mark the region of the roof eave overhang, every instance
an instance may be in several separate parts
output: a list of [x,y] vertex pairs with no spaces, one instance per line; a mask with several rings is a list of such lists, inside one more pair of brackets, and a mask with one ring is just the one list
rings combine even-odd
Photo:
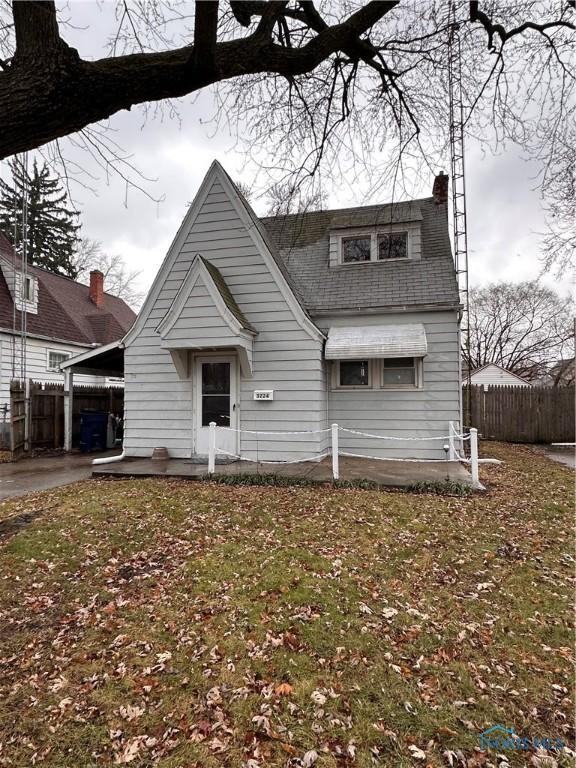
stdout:
[[70,358],[59,365],[61,370],[71,368],[75,369],[84,368],[90,368],[90,362],[94,362],[95,358],[109,353],[117,349],[123,349],[124,347],[122,340],[118,340],[105,345],[100,346]]
[[356,316],[359,314],[389,314],[401,312],[453,311],[461,311],[464,306],[460,303],[447,303],[445,304],[420,304],[410,305],[402,304],[396,305],[342,308],[337,307],[326,309],[323,308],[319,309],[310,308],[309,311],[312,317],[330,316],[337,315]]

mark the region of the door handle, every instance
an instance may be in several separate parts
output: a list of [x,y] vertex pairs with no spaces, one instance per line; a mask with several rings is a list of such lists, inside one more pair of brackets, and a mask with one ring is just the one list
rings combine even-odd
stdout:
[[232,406],[232,410],[234,411],[236,410],[236,406],[235,402]]

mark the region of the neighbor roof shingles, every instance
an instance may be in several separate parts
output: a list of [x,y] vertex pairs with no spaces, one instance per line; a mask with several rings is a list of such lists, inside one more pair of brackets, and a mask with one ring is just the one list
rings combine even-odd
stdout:
[[[122,299],[104,292],[103,307],[98,307],[90,300],[88,286],[36,267],[28,266],[28,274],[38,280],[38,312],[26,314],[26,325],[28,334],[89,345],[109,343],[122,337],[134,322],[136,315]],[[12,297],[4,275],[0,268],[0,329],[11,331],[13,327],[14,317]],[[0,231],[0,262],[5,261],[17,269],[20,265],[10,243],[4,234]],[[16,311],[16,331],[20,329],[20,312]]]
[[[281,258],[308,312],[428,305],[459,305],[459,298],[456,277],[448,233],[446,205],[436,205],[432,197],[419,200],[386,205],[313,212],[265,218],[261,220],[277,252]],[[422,252],[420,260],[387,262],[375,262],[333,267],[329,266],[329,246],[330,232],[342,228],[383,226],[393,221],[397,223],[419,221],[421,225]]]

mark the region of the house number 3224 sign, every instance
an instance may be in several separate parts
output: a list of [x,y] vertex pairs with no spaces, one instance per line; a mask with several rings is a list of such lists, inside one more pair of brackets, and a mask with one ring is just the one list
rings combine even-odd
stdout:
[[274,398],[274,390],[255,390],[253,394],[254,400],[261,401],[272,401]]

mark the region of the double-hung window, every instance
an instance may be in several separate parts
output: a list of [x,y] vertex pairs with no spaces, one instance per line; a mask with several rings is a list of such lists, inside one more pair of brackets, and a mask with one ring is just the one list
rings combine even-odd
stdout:
[[70,358],[70,353],[61,351],[52,350],[48,350],[47,355],[47,370],[50,371],[59,372],[61,364]]
[[382,373],[382,388],[414,388],[418,386],[417,358],[387,358],[382,361],[383,366]]

